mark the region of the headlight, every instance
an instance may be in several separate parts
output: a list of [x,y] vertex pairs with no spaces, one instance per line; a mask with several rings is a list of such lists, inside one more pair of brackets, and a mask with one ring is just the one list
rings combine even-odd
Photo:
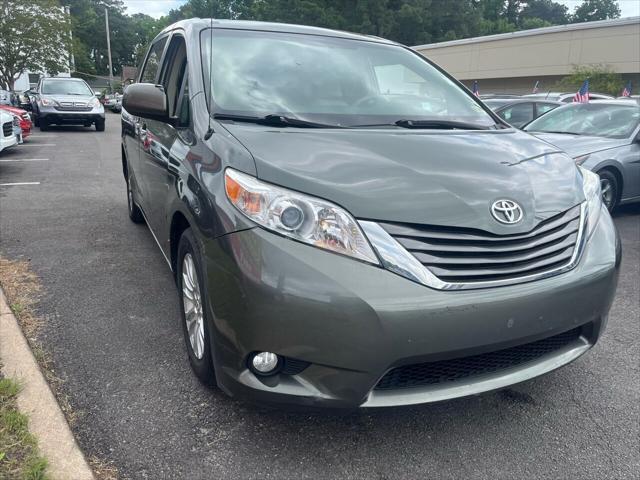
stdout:
[[582,167],[578,167],[583,179],[583,189],[586,201],[587,201],[587,213],[588,217],[587,230],[587,235],[590,236],[597,224],[602,207],[600,180],[598,175]]
[[54,100],[46,98],[41,98],[40,101],[41,106],[53,106],[57,105],[57,102]]
[[94,97],[95,98],[91,99],[88,103],[88,106],[93,108],[98,107],[101,105],[99,101],[99,99]]
[[379,264],[378,260],[362,231],[353,217],[343,209],[329,202],[260,181],[249,175],[228,168],[225,172],[225,188],[227,196],[233,205],[247,217],[266,229],[299,241],[327,250],[359,259],[374,264]]

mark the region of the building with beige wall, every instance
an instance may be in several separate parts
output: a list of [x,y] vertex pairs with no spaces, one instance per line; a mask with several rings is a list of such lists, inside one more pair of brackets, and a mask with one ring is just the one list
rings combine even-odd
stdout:
[[625,81],[632,79],[635,93],[640,92],[640,17],[632,17],[542,28],[417,46],[413,48],[442,67],[454,76],[469,86],[477,79],[481,93],[530,93],[536,81],[540,82],[540,91],[552,89],[559,79],[571,73],[574,65],[607,65],[624,77]]

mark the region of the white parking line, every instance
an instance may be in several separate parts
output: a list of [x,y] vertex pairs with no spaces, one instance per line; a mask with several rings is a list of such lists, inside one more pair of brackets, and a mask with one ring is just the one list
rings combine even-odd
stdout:
[[13,183],[0,183],[0,186],[12,186],[31,185],[38,185],[41,183],[39,182],[17,182]]
[[24,147],[43,146],[56,146],[56,144],[48,143],[40,143],[42,144],[36,143],[35,144],[29,143],[25,143],[23,144],[22,144],[18,147]]
[[45,161],[49,161],[49,159],[47,158],[29,158],[23,159],[17,158],[15,159],[0,159],[0,163],[7,162],[26,162]]

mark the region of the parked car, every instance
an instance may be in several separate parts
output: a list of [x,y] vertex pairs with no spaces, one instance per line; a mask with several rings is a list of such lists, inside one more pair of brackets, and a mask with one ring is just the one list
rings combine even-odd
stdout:
[[561,105],[563,103],[543,100],[524,98],[516,99],[488,99],[484,101],[495,113],[508,123],[517,128],[521,128],[526,124],[543,114]]
[[0,105],[0,110],[6,111],[19,117],[19,125],[21,129],[22,133],[22,138],[25,139],[29,136],[31,132],[32,124],[31,118],[28,112],[20,108],[4,105]]
[[[567,92],[563,93],[557,92],[537,92],[539,93],[523,95],[526,97],[560,102],[563,103],[572,103],[576,92]],[[593,100],[614,99],[614,97],[606,94],[597,93],[593,93],[589,92],[589,99]]]
[[560,107],[527,125],[524,130],[562,149],[574,158],[577,164],[597,173],[600,177],[603,202],[611,212],[618,204],[640,201],[640,106],[626,100],[606,100],[583,104],[577,103]]
[[479,96],[482,100],[499,99],[517,99],[521,98],[521,95],[513,94],[489,93],[491,94],[482,94]]
[[122,109],[122,96],[120,96],[120,97],[116,99],[116,103],[112,106],[111,110],[116,113],[120,113]]
[[12,114],[4,110],[0,110],[0,152],[7,148],[11,147],[18,144],[18,139],[15,134],[14,131],[15,126],[20,124],[19,123]]
[[97,131],[105,131],[105,116],[104,109],[86,82],[82,79],[63,77],[46,77],[39,81],[32,99],[34,122],[42,131],[46,131],[51,124],[63,125],[83,125],[88,127],[94,124]]
[[615,227],[601,200],[598,177],[549,144],[507,125],[458,81],[409,48],[382,39],[317,28],[269,23],[190,19],[167,27],[153,40],[136,83],[127,87],[122,102],[122,164],[131,221],[148,225],[176,279],[188,357],[195,373],[205,384],[217,384],[228,394],[260,401],[343,407],[376,407],[430,402],[483,392],[532,378],[571,362],[589,349],[602,334],[616,286],[620,249]]

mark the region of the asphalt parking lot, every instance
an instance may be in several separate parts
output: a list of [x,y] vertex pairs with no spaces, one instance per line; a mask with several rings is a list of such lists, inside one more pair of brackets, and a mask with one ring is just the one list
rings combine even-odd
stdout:
[[51,354],[56,372],[64,381],[63,387],[79,417],[73,429],[84,452],[113,462],[122,478],[142,479],[187,478],[356,478],[379,479],[412,478],[637,478],[640,464],[640,204],[621,208],[614,218],[623,240],[623,259],[617,296],[604,337],[593,350],[573,364],[544,377],[498,392],[425,406],[354,412],[295,412],[266,410],[232,400],[219,391],[206,389],[191,375],[179,321],[178,299],[169,269],[146,226],[133,225],[127,218],[125,186],[121,171],[118,116],[109,114],[105,133],[82,127],[53,128],[44,134],[37,130],[25,145],[0,154],[0,253],[12,259],[29,258],[45,289],[39,310],[46,321],[39,335]]

